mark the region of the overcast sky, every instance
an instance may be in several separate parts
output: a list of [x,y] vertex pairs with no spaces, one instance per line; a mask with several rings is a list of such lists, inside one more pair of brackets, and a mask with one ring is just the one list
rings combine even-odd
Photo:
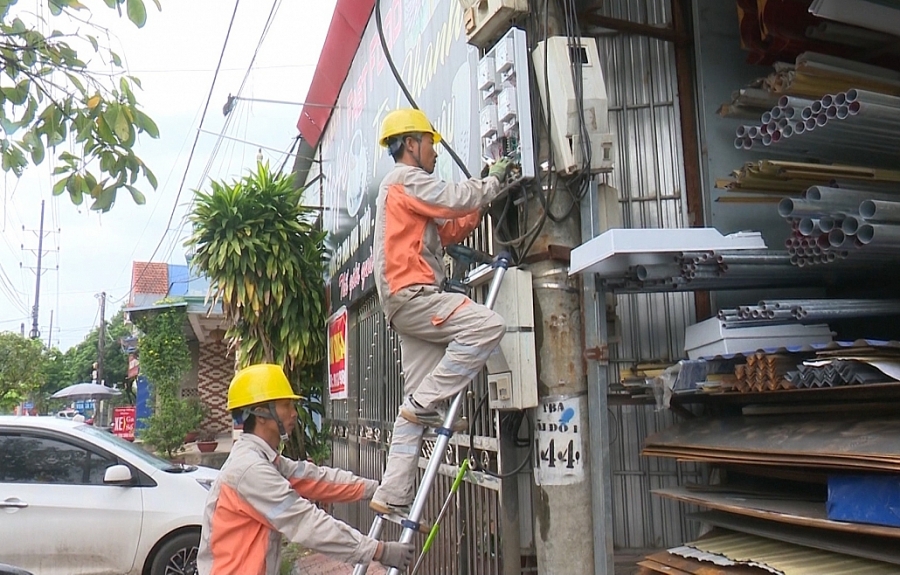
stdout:
[[[113,30],[112,46],[126,61],[131,72],[140,78],[144,89],[136,95],[145,110],[160,126],[160,140],[141,139],[135,151],[156,174],[160,186],[154,193],[145,182],[142,188],[147,194],[147,205],[137,207],[126,192],[120,193],[112,210],[103,216],[72,204],[67,195],[52,198],[49,163],[29,168],[19,181],[12,174],[0,175],[0,266],[13,285],[15,300],[0,289],[0,331],[18,331],[23,321],[29,333],[35,289],[35,267],[41,199],[46,200],[45,229],[60,231],[44,238],[45,251],[40,303],[40,330],[45,344],[48,340],[51,310],[53,314],[52,344],[64,350],[81,341],[98,322],[98,292],[108,292],[107,318],[112,316],[126,301],[130,285],[132,261],[147,261],[162,238],[163,242],[154,260],[185,264],[183,242],[189,228],[181,226],[193,189],[207,185],[209,178],[231,181],[254,167],[260,145],[264,159],[279,166],[296,133],[299,106],[239,101],[224,135],[254,143],[249,145],[224,139],[216,155],[212,153],[218,136],[201,133],[180,199],[176,198],[235,3],[227,0],[162,0],[163,11],[157,12],[151,0],[145,0],[149,12],[147,25],[139,30],[124,18],[120,20],[98,0],[83,3],[94,9],[93,18]],[[276,18],[259,51],[242,95],[247,98],[300,102],[305,99],[334,8],[335,0],[279,0]],[[236,94],[247,71],[272,6],[271,0],[242,0],[202,129],[219,135],[226,123],[221,110],[229,93]],[[46,0],[20,0],[17,9],[34,11],[36,5],[46,6]],[[65,29],[65,23],[55,19],[52,26]],[[206,182],[201,180],[211,162]],[[174,211],[171,229],[167,222]]]

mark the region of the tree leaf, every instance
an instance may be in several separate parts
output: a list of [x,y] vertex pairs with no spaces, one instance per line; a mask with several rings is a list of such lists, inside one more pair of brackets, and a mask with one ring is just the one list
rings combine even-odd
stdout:
[[149,116],[138,110],[136,110],[136,123],[140,128],[154,139],[159,137],[159,130],[156,124]]
[[146,9],[143,0],[126,0],[126,7],[128,18],[139,28],[145,25],[147,17]]
[[62,3],[58,0],[51,0],[47,3],[49,4],[50,11],[52,15],[57,16],[61,14],[63,9]]
[[127,142],[131,137],[131,125],[129,122],[122,109],[119,109],[115,122],[115,133],[122,142]]
[[90,35],[86,35],[86,36],[90,42],[95,52],[99,51],[99,44],[97,40],[94,36]]
[[60,195],[66,188],[67,180],[69,179],[65,178],[57,181],[54,185],[52,189],[52,195],[56,196]]
[[146,197],[139,190],[134,187],[130,185],[125,185],[126,188],[130,193],[135,203],[139,205],[144,205],[146,202]]
[[100,103],[101,99],[100,95],[96,95],[88,99],[87,104],[88,108],[91,110],[95,109]]

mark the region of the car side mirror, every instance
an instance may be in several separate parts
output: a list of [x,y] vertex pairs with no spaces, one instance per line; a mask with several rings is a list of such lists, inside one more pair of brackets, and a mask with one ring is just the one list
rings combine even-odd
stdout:
[[132,482],[133,476],[130,468],[125,465],[117,464],[119,465],[114,465],[107,468],[104,475],[104,484],[128,484]]

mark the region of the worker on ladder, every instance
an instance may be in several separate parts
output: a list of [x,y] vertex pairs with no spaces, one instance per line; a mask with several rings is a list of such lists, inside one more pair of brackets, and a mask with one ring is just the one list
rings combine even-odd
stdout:
[[434,176],[437,154],[435,147],[442,140],[423,112],[413,109],[398,109],[387,114],[383,121],[379,141],[397,163],[381,182],[377,203],[374,244],[375,280],[383,312],[389,325],[399,334],[404,378],[404,398],[394,425],[388,460],[381,484],[370,501],[370,508],[381,514],[405,514],[415,495],[414,484],[422,436],[426,426],[444,433],[465,430],[465,421],[457,420],[450,430],[443,430],[447,401],[463,390],[480,370],[497,347],[506,329],[501,316],[463,294],[441,290],[444,277],[443,248],[466,238],[481,220],[481,210],[500,195],[511,165],[505,158],[494,163],[487,178],[468,180],[457,184],[445,182]]
[[298,462],[279,455],[279,448],[297,425],[296,402],[300,397],[294,393],[281,366],[269,364],[256,364],[239,371],[229,387],[227,408],[243,422],[244,433],[238,439],[210,490],[203,518],[197,564],[199,574],[230,575],[245,573],[275,575],[279,574],[282,535],[306,548],[322,552],[349,563],[367,563],[374,559],[387,566],[405,570],[415,554],[411,544],[383,542],[372,539],[326,513],[308,499],[324,502],[350,502],[370,498],[378,485],[376,481],[358,477],[347,471],[317,466],[309,462]]

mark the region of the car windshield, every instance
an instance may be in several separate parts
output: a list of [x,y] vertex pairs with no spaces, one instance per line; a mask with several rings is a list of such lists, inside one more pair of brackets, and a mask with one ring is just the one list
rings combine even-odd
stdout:
[[75,428],[80,432],[87,434],[99,440],[116,446],[127,451],[155,468],[162,470],[170,470],[174,467],[173,464],[146,451],[139,446],[118,437],[108,432],[86,425],[82,425]]

